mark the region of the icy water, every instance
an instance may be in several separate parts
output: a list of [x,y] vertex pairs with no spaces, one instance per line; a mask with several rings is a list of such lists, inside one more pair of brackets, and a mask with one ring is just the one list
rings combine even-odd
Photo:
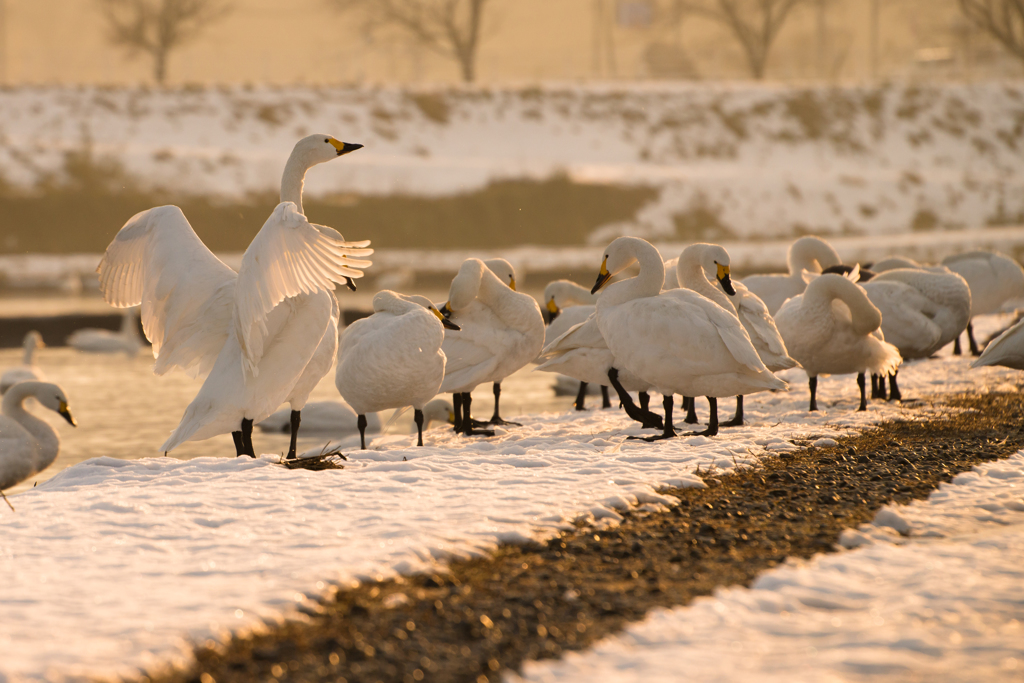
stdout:
[[[15,493],[47,480],[63,469],[90,458],[104,456],[126,459],[159,456],[158,448],[177,425],[186,407],[202,384],[178,372],[159,377],[151,373],[153,360],[147,347],[134,359],[122,355],[86,354],[67,348],[47,348],[37,351],[35,362],[44,372],[47,380],[60,384],[69,395],[71,410],[79,425],[74,429],[57,415],[36,405],[31,410],[54,426],[61,438],[61,448],[57,459],[49,468],[8,491]],[[511,418],[519,414],[569,410],[573,397],[556,397],[551,388],[556,377],[549,373],[532,372],[530,365],[502,383],[502,417]],[[214,455],[234,456],[234,446],[230,435],[222,435],[205,441],[185,443],[168,456],[183,459]],[[264,433],[256,429],[253,438],[257,453],[284,453],[288,446],[288,435]],[[482,385],[474,394],[474,415],[486,419],[493,409],[492,385]],[[332,370],[314,390],[310,401],[339,400]],[[2,349],[0,353],[0,371],[21,363],[22,349]],[[299,451],[324,445],[329,438],[321,434],[303,437],[300,429]],[[412,414],[410,410],[388,429],[388,434],[404,434],[410,432]],[[381,414],[383,424],[391,413],[387,411]]]

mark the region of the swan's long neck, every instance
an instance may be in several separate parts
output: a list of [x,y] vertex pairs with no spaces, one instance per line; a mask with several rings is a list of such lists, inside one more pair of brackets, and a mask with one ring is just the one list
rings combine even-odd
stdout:
[[734,309],[726,294],[708,281],[704,269],[697,258],[686,257],[685,259],[681,257],[677,263],[676,270],[677,277],[680,287],[694,291],[722,307],[728,312],[733,313]]
[[133,313],[125,313],[122,318],[122,321],[120,331],[123,336],[129,339],[137,337],[136,319]]
[[572,281],[565,280],[553,283],[550,287],[550,296],[555,297],[557,303],[564,307],[572,303],[580,305],[586,305],[595,303],[596,299],[595,295],[591,294],[590,290]]
[[801,278],[801,270],[805,269],[814,273],[821,273],[824,268],[838,265],[842,262],[833,248],[826,243],[815,238],[802,238],[793,244],[789,251],[787,258],[790,275],[797,278]]
[[33,363],[34,353],[37,347],[35,339],[26,340],[24,346],[23,361],[23,365],[32,365]]
[[637,298],[655,296],[659,294],[664,283],[665,273],[664,261],[656,248],[644,241],[637,239],[631,243],[631,254],[640,265],[640,271],[638,275],[609,285],[598,301],[598,305],[612,306]]
[[501,283],[493,273],[486,268],[482,262],[476,259],[465,261],[451,284],[449,295],[449,301],[453,310],[457,311],[469,305],[481,293],[481,284],[487,274],[500,285]]
[[305,174],[311,166],[297,148],[291,154],[285,166],[281,181],[280,198],[282,202],[289,201],[295,204],[299,212],[304,214],[302,199]]
[[880,327],[882,319],[880,311],[871,303],[863,289],[856,284],[838,275],[824,275],[813,282],[813,286],[808,287],[804,295],[805,301],[813,305],[829,306],[834,299],[842,300],[851,311],[853,328],[857,334],[866,335],[871,333]]
[[2,404],[0,404],[0,412],[18,423],[36,439],[40,446],[39,453],[49,459],[36,463],[37,471],[46,467],[55,459],[59,445],[59,438],[56,432],[49,424],[26,411],[23,405],[25,399],[34,395],[34,382],[24,382],[13,386],[4,394]]

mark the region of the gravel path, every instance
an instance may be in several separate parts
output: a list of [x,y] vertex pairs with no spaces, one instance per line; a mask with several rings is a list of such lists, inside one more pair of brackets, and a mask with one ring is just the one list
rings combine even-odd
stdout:
[[941,403],[950,408],[928,422],[893,422],[828,447],[804,449],[764,458],[759,465],[721,476],[703,472],[706,489],[665,490],[681,502],[667,511],[626,513],[623,523],[612,529],[583,528],[542,545],[503,547],[491,557],[453,563],[446,574],[367,584],[338,593],[305,621],[293,621],[220,645],[200,645],[193,669],[141,678],[147,681],[217,683],[254,680],[367,682],[384,681],[495,681],[527,659],[558,657],[564,651],[581,649],[639,619],[651,608],[682,605],[723,585],[749,585],[759,573],[789,558],[831,552],[842,530],[870,521],[882,505],[925,497],[941,483],[983,461],[1004,457],[1024,447],[1020,395],[949,396]]

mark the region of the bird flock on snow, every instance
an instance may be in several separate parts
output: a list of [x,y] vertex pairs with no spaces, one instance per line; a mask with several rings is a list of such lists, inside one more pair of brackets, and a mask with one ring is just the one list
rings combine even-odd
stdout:
[[[142,346],[135,309],[151,344],[158,376],[175,369],[206,379],[160,451],[168,452],[185,442],[231,432],[237,455],[255,456],[253,427],[292,435],[286,460],[296,459],[299,428],[333,433],[358,431],[364,449],[367,431],[381,431],[380,410],[413,408],[419,446],[431,421],[449,422],[461,436],[494,436],[494,425],[517,426],[500,416],[501,381],[533,362],[539,370],[558,374],[558,390],[576,395],[575,408],[583,411],[587,394],[600,391],[603,408],[610,408],[612,389],[627,415],[655,433],[640,438],[651,441],[675,437],[674,396],[679,394],[687,423],[698,423],[695,398],[706,397],[711,412],[705,430],[690,433],[714,437],[722,427],[742,425],[744,395],[788,388],[775,372],[801,366],[809,378],[809,411],[817,410],[817,378],[826,375],[856,374],[862,411],[867,407],[867,375],[871,376],[871,398],[901,400],[897,371],[904,360],[927,358],[952,341],[958,354],[964,330],[976,365],[999,365],[1024,370],[1024,320],[1012,326],[981,351],[973,335],[972,317],[995,312],[1024,294],[1024,268],[1008,257],[983,250],[952,256],[938,265],[923,265],[900,256],[865,265],[845,265],[829,243],[812,235],[795,240],[788,251],[788,273],[752,276],[733,282],[728,251],[715,244],[692,244],[667,263],[653,245],[637,237],[619,237],[606,247],[592,288],[562,279],[548,284],[541,303],[516,289],[516,272],[506,259],[466,259],[452,281],[447,300],[439,306],[425,298],[384,290],[373,296],[373,313],[339,331],[338,284],[352,289],[370,263],[369,241],[348,241],[332,228],[309,222],[302,209],[302,188],[308,169],[362,148],[327,135],[310,135],[298,141],[285,165],[279,203],[246,250],[237,272],[216,257],[200,240],[179,208],[165,205],[135,214],[117,233],[97,267],[101,291],[108,304],[126,309],[121,331],[79,330],[67,342],[81,351],[134,355]],[[48,467],[59,452],[59,439],[53,428],[24,409],[30,397],[74,424],[63,389],[45,380],[33,357],[43,338],[31,331],[25,338],[23,363],[0,377],[0,492]],[[334,365],[337,389],[345,402],[307,403],[311,391]],[[489,383],[494,389],[494,412],[486,422],[473,419],[471,391]],[[736,397],[735,417],[719,423],[717,399]],[[662,395],[662,413],[651,410],[650,393]]]

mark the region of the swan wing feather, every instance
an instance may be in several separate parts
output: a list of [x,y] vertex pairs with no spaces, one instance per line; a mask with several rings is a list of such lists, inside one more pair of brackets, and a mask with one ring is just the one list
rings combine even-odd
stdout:
[[749,336],[737,317],[717,304],[690,290],[680,289],[663,292],[660,296],[683,303],[686,307],[688,316],[703,320],[713,326],[735,360],[755,372],[768,371],[754,348]]

